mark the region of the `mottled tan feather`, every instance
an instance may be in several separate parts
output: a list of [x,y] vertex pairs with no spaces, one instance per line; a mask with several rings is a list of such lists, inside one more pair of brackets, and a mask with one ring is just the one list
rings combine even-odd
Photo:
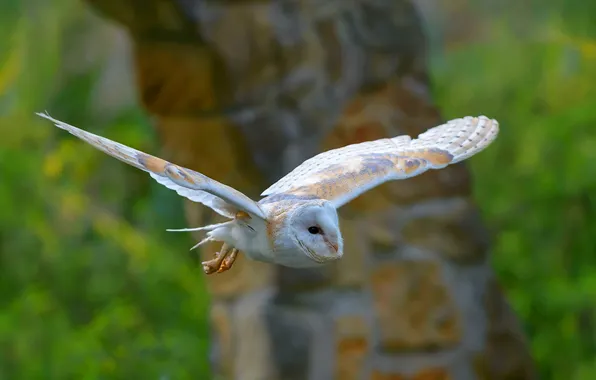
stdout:
[[336,207],[340,207],[366,191],[387,181],[404,179],[418,175],[430,169],[438,169],[463,160],[483,150],[497,137],[499,126],[496,120],[482,116],[455,119],[420,134],[416,140],[406,136],[370,141],[324,152],[306,161],[262,193],[262,195],[289,194],[304,196],[314,196],[331,201]]
[[237,213],[242,211],[259,218],[266,219],[264,212],[256,202],[240,192],[226,185],[220,183],[198,172],[177,165],[100,136],[82,130],[78,128],[53,118],[47,114],[38,113],[38,115],[53,122],[58,127],[63,129],[101,151],[117,159],[146,172],[159,183],[185,197],[195,202],[202,203],[222,215],[233,219]]

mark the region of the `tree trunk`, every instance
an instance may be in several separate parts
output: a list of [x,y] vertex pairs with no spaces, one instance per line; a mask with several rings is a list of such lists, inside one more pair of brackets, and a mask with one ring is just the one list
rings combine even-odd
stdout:
[[[194,169],[258,198],[259,192],[307,158],[320,151],[362,141],[403,134],[415,135],[443,121],[430,97],[422,24],[412,4],[406,0],[356,0],[252,1],[148,0],[142,3],[129,0],[87,0],[96,9],[125,26],[133,39],[138,91],[143,105],[155,118],[166,158]],[[297,270],[250,261],[241,256],[231,271],[206,278],[212,295],[213,372],[227,379],[343,379],[534,379],[533,364],[518,323],[500,291],[488,261],[489,242],[470,194],[469,172],[463,163],[448,168],[381,186],[340,209],[341,226],[346,242],[344,259],[320,269]],[[207,224],[213,213],[199,205],[187,203],[189,225]],[[204,249],[203,258],[210,257],[217,245]]]

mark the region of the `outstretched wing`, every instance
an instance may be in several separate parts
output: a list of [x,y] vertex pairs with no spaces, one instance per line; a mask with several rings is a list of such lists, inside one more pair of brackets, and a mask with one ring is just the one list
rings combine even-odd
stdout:
[[414,139],[407,135],[355,144],[322,153],[307,160],[261,194],[265,196],[282,193],[288,193],[301,196],[312,196],[329,200],[337,209],[367,191],[387,181],[404,179],[418,175],[430,169],[440,169],[463,160],[481,151],[494,141],[499,131],[499,125],[496,120],[481,116],[455,119],[426,131]]
[[232,188],[195,171],[179,166],[113,141],[82,130],[78,128],[53,118],[46,113],[36,113],[40,116],[51,121],[58,127],[65,130],[96,148],[111,156],[146,172],[160,184],[195,202],[201,203],[222,215],[233,219],[237,212],[242,211],[262,219],[266,219],[264,212],[255,201],[238,191]]

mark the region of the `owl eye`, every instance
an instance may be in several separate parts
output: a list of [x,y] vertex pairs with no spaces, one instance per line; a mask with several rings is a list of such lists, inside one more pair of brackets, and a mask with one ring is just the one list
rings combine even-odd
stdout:
[[308,232],[312,234],[317,234],[321,232],[320,228],[315,226],[312,226],[308,228]]

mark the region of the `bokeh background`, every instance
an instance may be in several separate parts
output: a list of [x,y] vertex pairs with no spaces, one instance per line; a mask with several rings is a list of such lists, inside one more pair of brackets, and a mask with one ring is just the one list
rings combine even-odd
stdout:
[[[84,379],[144,377],[150,379],[209,378],[209,331],[207,320],[210,297],[196,257],[186,252],[193,243],[191,236],[165,233],[166,228],[186,225],[182,202],[176,194],[155,184],[148,176],[94,150],[32,115],[44,110],[75,125],[151,153],[159,152],[158,136],[136,97],[128,34],[81,2],[72,0],[36,1],[3,0],[0,6],[0,336],[0,379]],[[502,134],[491,148],[471,160],[474,196],[485,222],[493,234],[491,261],[514,309],[521,320],[541,379],[596,380],[596,85],[596,3],[576,0],[515,1],[419,0],[430,42],[431,91],[444,119],[481,114],[499,119]]]

